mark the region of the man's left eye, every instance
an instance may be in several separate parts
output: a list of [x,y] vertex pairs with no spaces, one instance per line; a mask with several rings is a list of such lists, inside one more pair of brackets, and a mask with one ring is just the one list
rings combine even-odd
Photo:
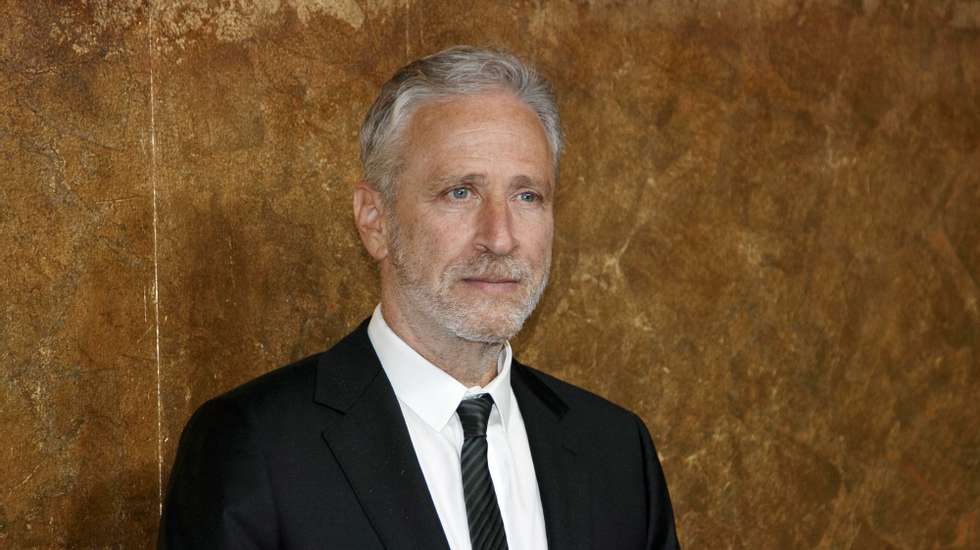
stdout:
[[527,191],[519,194],[518,196],[519,200],[526,202],[534,202],[538,200],[538,195],[533,192]]

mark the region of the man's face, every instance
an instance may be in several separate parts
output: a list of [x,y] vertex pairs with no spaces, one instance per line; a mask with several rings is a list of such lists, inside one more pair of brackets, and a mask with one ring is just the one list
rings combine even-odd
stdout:
[[402,316],[417,330],[438,330],[472,341],[501,343],[515,335],[533,310],[547,282],[551,253],[555,185],[551,156],[544,130],[534,112],[507,92],[458,98],[423,105],[414,113],[404,134],[403,169],[396,185],[394,210],[388,214],[388,282]]

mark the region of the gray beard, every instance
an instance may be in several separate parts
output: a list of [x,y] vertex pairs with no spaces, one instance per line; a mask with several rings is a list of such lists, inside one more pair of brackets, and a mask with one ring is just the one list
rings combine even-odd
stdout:
[[[398,287],[411,308],[457,337],[467,341],[492,344],[504,343],[517,334],[538,303],[547,284],[550,268],[550,255],[539,280],[533,280],[534,273],[526,264],[512,257],[486,253],[466,261],[451,265],[440,275],[437,289],[430,289],[421,276],[425,260],[429,255],[424,251],[406,250],[401,238],[400,229],[394,219],[389,219],[390,236],[388,246]],[[462,279],[479,275],[514,279],[521,282],[521,295],[516,302],[506,304],[491,297],[473,303],[453,299],[451,295],[452,285],[461,283]]]

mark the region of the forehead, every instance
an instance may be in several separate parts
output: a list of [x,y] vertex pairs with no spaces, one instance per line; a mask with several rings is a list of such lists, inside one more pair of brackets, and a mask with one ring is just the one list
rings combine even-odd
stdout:
[[542,172],[534,176],[552,179],[552,155],[544,128],[536,113],[522,101],[509,92],[491,92],[482,94],[455,97],[430,101],[418,107],[409,120],[405,133],[405,161],[412,164],[420,161],[505,160],[524,168]]
[[504,90],[493,90],[480,93],[464,95],[454,95],[424,101],[415,108],[411,120],[411,126],[424,127],[439,122],[444,122],[448,119],[457,124],[477,123],[502,117],[508,118],[509,122],[517,124],[524,123],[533,124],[539,128],[544,136],[543,127],[533,110],[525,103],[511,92]]

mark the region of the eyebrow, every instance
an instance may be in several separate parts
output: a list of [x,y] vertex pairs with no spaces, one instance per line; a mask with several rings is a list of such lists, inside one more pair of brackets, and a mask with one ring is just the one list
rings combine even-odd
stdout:
[[[461,183],[481,186],[486,184],[487,180],[485,174],[475,173],[462,175],[452,174],[439,177],[432,181],[431,186],[440,188]],[[551,191],[552,187],[547,180],[543,181],[521,174],[510,179],[509,188],[530,187],[539,188]]]
[[442,188],[462,183],[476,185],[482,185],[486,183],[486,178],[484,175],[476,173],[471,173],[466,175],[454,174],[449,174],[436,178],[431,182],[430,186],[434,188]]
[[546,180],[542,181],[525,175],[518,175],[511,179],[510,185],[512,188],[517,187],[530,187],[543,189],[550,191],[552,188],[550,181]]

